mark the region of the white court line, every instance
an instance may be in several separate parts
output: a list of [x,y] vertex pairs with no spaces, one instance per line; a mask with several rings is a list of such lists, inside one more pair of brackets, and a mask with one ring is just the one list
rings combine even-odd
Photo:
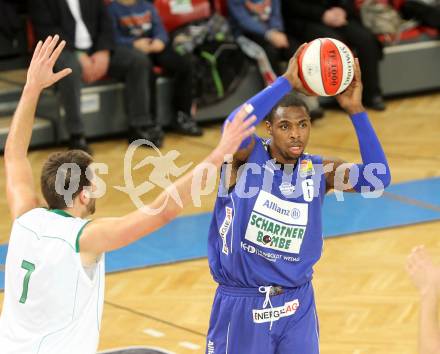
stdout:
[[143,334],[144,333],[153,337],[158,338],[163,337],[166,335],[162,332],[158,331],[154,329],[148,328],[147,328],[143,330]]
[[179,345],[183,347],[191,350],[195,350],[200,349],[200,346],[196,344],[190,342],[184,341],[183,342],[179,342]]

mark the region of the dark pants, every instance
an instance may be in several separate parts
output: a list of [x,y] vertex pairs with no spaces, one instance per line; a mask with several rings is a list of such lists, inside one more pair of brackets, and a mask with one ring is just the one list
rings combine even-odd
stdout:
[[136,49],[122,46],[116,48],[112,56],[109,71],[110,76],[125,82],[126,88],[125,96],[126,110],[132,126],[150,126],[161,123],[154,121],[151,117],[151,102],[153,97],[154,87],[153,66],[160,66],[164,71],[164,75],[174,78],[174,85],[173,105],[175,110],[184,112],[190,115],[192,102],[192,66],[189,58],[181,56],[175,52],[171,46],[166,46],[162,52],[148,55]]
[[173,103],[175,111],[181,111],[189,115],[191,114],[192,96],[192,87],[193,73],[191,61],[188,56],[182,56],[175,52],[171,46],[166,46],[162,52],[156,54],[152,54],[151,57],[154,64],[163,68],[164,70],[164,75],[174,78],[174,85]]
[[129,121],[130,127],[143,127],[155,125],[151,112],[151,90],[150,83],[152,79],[152,74],[151,70],[152,66],[151,60],[146,56],[132,48],[120,46],[115,48],[112,54],[108,73],[111,77],[116,79],[125,83],[125,89],[124,96],[125,108]]
[[374,35],[367,29],[359,23],[355,21],[350,21],[348,25],[338,28],[334,28],[318,23],[310,23],[306,24],[303,34],[303,40],[310,41],[319,37],[328,37],[340,40],[350,46],[355,50],[360,62],[364,92],[364,99],[369,100],[374,96],[381,94],[379,83],[379,72],[378,68],[379,62],[382,56],[382,50],[380,44]]
[[[116,49],[112,54],[110,59],[109,74],[112,77],[125,82],[125,104],[130,126],[136,127],[140,126],[144,126],[151,122],[149,88],[151,61],[144,55],[138,55],[132,50],[122,47]],[[82,83],[82,69],[75,53],[69,50],[64,50],[61,54],[56,64],[55,68],[57,71],[67,67],[71,68],[73,72],[58,83],[58,88],[60,95],[61,101],[65,111],[68,131],[71,135],[84,133],[84,126],[81,118],[80,105],[80,94]]]
[[429,26],[440,29],[440,6],[429,5],[418,1],[405,1],[400,11],[405,19],[414,19],[418,21],[424,25]]
[[263,48],[273,69],[278,76],[284,73],[281,64],[283,62],[289,61],[299,46],[299,42],[292,38],[288,37],[289,44],[289,48],[277,48],[275,47],[263,37],[250,33],[245,32],[244,34],[245,36],[259,45]]

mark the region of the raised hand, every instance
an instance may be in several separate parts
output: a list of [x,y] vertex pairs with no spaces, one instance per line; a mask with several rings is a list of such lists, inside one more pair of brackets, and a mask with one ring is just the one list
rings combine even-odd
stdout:
[[358,58],[355,58],[355,70],[354,77],[352,83],[348,86],[346,90],[339,94],[335,96],[335,97],[341,108],[345,110],[350,115],[364,111],[365,109],[362,104],[362,93],[363,87],[361,79],[361,72]]
[[219,152],[223,155],[234,154],[238,149],[242,141],[254,133],[255,127],[251,125],[256,121],[256,117],[257,116],[253,115],[246,119],[253,111],[253,107],[248,104],[244,104],[240,109],[235,115],[232,121],[227,121],[224,127],[222,137],[219,143],[217,148]]
[[65,41],[61,41],[58,45],[59,37],[60,36],[56,35],[53,37],[49,36],[44,42],[39,41],[34,52],[27,74],[26,86],[31,87],[40,91],[52,85],[68,75],[73,71],[69,68],[63,69],[62,71],[55,73],[53,71],[54,66],[63,49],[65,46]]
[[419,290],[421,294],[425,294],[430,291],[434,292],[437,296],[440,295],[440,268],[434,265],[430,257],[423,246],[418,246],[413,249],[411,253],[408,257],[407,264],[407,270],[414,284]]
[[293,56],[290,60],[286,71],[283,75],[290,83],[295,91],[300,92],[311,97],[313,95],[305,89],[299,76],[299,70],[298,59],[301,53],[304,49],[307,44],[308,43],[304,43],[298,48]]

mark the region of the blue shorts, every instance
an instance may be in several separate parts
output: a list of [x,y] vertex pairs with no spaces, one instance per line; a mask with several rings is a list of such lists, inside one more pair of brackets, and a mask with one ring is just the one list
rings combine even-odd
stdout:
[[220,285],[217,290],[212,309],[209,329],[207,339],[206,354],[319,354],[319,331],[314,298],[313,288],[310,282],[298,288],[282,289],[278,287],[242,288],[229,287]]

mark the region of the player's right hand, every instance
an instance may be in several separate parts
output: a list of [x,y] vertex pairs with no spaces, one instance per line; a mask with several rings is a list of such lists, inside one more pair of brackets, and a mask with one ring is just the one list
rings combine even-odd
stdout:
[[256,120],[256,115],[248,116],[253,112],[253,107],[249,104],[244,104],[238,111],[235,115],[232,121],[227,121],[224,126],[223,131],[222,137],[217,147],[219,151],[223,156],[228,155],[233,155],[239,148],[242,141],[250,136],[254,133],[255,129],[253,124]]
[[300,92],[308,96],[313,95],[308,91],[306,90],[299,76],[299,68],[298,59],[301,53],[304,49],[307,44],[308,43],[304,43],[298,48],[293,56],[290,60],[286,72],[282,76],[287,79],[290,83],[293,88],[296,92]]
[[425,295],[430,292],[433,292],[436,296],[440,296],[440,268],[434,264],[430,256],[427,252],[424,246],[416,246],[408,257],[406,267],[409,275],[414,284],[419,290],[421,294]]
[[62,71],[55,73],[53,71],[54,66],[66,43],[62,40],[58,45],[59,37],[60,36],[56,35],[53,37],[49,36],[44,42],[39,41],[34,52],[27,74],[26,86],[36,89],[40,91],[52,85],[72,72],[70,68],[63,69]]

